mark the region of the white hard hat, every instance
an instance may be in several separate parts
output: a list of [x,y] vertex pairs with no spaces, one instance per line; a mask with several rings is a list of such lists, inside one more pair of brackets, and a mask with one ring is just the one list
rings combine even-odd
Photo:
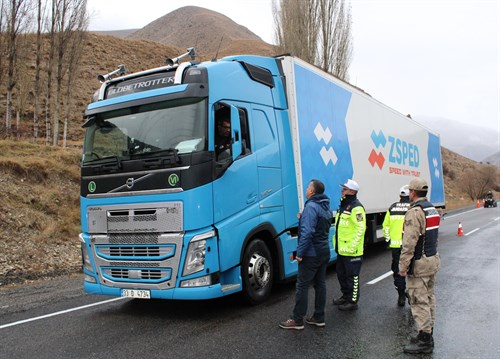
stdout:
[[409,196],[409,192],[408,185],[406,185],[400,188],[400,193],[399,195],[404,197],[408,197]]

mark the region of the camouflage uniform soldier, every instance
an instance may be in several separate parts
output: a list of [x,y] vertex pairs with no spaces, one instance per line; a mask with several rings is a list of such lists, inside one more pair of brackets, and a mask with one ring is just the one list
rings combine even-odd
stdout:
[[414,319],[419,332],[417,337],[412,339],[404,349],[405,353],[431,353],[434,347],[433,334],[435,315],[435,300],[434,287],[436,274],[440,267],[440,259],[437,251],[438,237],[438,231],[440,220],[439,214],[432,204],[425,199],[428,189],[426,181],[420,178],[414,178],[409,185],[411,206],[405,216],[402,249],[399,263],[400,275],[404,277],[408,275],[407,282],[408,292],[412,315]]

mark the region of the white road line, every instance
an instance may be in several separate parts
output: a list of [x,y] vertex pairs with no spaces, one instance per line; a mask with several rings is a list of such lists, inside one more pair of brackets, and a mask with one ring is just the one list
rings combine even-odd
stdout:
[[468,213],[474,211],[480,210],[483,208],[477,208],[463,212],[457,213],[458,214],[449,215],[449,216],[445,214],[442,220],[446,221],[447,219],[451,218]]
[[467,236],[481,229],[479,228],[477,228],[465,234],[465,236]]
[[369,285],[371,285],[376,283],[392,275],[394,273],[391,271],[388,272],[374,279],[369,282],[366,283]]
[[496,221],[500,220],[500,217],[498,217],[492,220]]
[[2,325],[0,325],[0,329],[1,329],[21,324],[42,319],[59,315],[64,314],[75,311],[85,309],[91,307],[109,303],[112,302],[125,299],[129,299],[125,297],[117,297],[119,298],[115,298],[108,300],[104,301],[82,306],[61,311],[41,316],[27,319],[16,322],[11,323]]

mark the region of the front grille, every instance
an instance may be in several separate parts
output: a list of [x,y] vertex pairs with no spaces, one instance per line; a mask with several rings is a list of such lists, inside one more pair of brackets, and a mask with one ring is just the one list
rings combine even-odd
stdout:
[[183,231],[183,203],[179,201],[163,202],[153,204],[141,204],[117,205],[89,207],[87,208],[89,232],[97,235],[108,234],[147,233],[179,233]]
[[110,247],[109,250],[109,256],[115,256],[119,257],[123,256],[146,257],[158,257],[160,254],[160,247]]
[[120,246],[116,245],[112,246],[102,245],[96,245],[96,251],[100,256],[109,258],[111,260],[130,259],[130,257],[152,260],[160,260],[172,257],[175,253],[175,245],[171,244],[172,245],[150,246]]
[[158,233],[135,233],[133,234],[109,234],[109,243],[112,244],[158,244]]
[[128,270],[124,269],[111,269],[111,277],[115,278],[124,279],[128,279]]
[[169,280],[171,277],[171,269],[139,269],[117,268],[105,268],[102,273],[109,279],[117,281],[124,280],[147,280],[159,282]]

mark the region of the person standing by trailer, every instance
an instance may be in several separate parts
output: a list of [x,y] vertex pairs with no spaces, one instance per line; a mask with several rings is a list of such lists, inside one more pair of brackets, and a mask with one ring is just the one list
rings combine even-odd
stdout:
[[337,261],[336,268],[342,296],[333,300],[333,304],[338,306],[341,311],[358,310],[359,290],[359,275],[363,258],[364,242],[364,236],[366,229],[366,214],[363,206],[357,198],[359,187],[358,183],[352,179],[348,179],[346,183],[342,184],[342,196],[339,208],[336,215],[336,227],[334,247],[337,254]]
[[405,293],[406,289],[406,283],[405,278],[399,275],[399,262],[401,251],[404,217],[410,206],[408,186],[402,186],[399,193],[400,201],[392,204],[387,211],[382,225],[384,236],[392,251],[392,261],[391,268],[393,272],[394,284],[398,294],[398,300],[397,302],[399,306],[404,306],[406,299]]
[[417,338],[412,338],[404,348],[404,352],[413,354],[424,353],[432,353],[434,345],[433,334],[436,306],[434,290],[436,275],[440,267],[440,258],[437,250],[438,240],[438,232],[440,221],[440,216],[437,210],[425,197],[428,191],[428,186],[426,181],[420,178],[413,178],[409,184],[409,196],[411,205],[405,216],[402,249],[399,264],[400,276],[407,277],[408,292],[412,315],[418,330]]
[[300,330],[304,329],[303,321],[307,311],[308,303],[308,290],[312,283],[315,291],[315,302],[313,316],[305,319],[306,323],[319,327],[325,327],[326,280],[326,270],[330,256],[330,249],[328,240],[332,217],[329,198],[324,193],[324,185],[321,181],[312,179],[306,190],[306,201],[302,213],[299,213],[299,227],[296,257],[298,264],[298,271],[296,287],[295,305],[292,317],[280,323],[279,326],[284,329],[291,329]]

